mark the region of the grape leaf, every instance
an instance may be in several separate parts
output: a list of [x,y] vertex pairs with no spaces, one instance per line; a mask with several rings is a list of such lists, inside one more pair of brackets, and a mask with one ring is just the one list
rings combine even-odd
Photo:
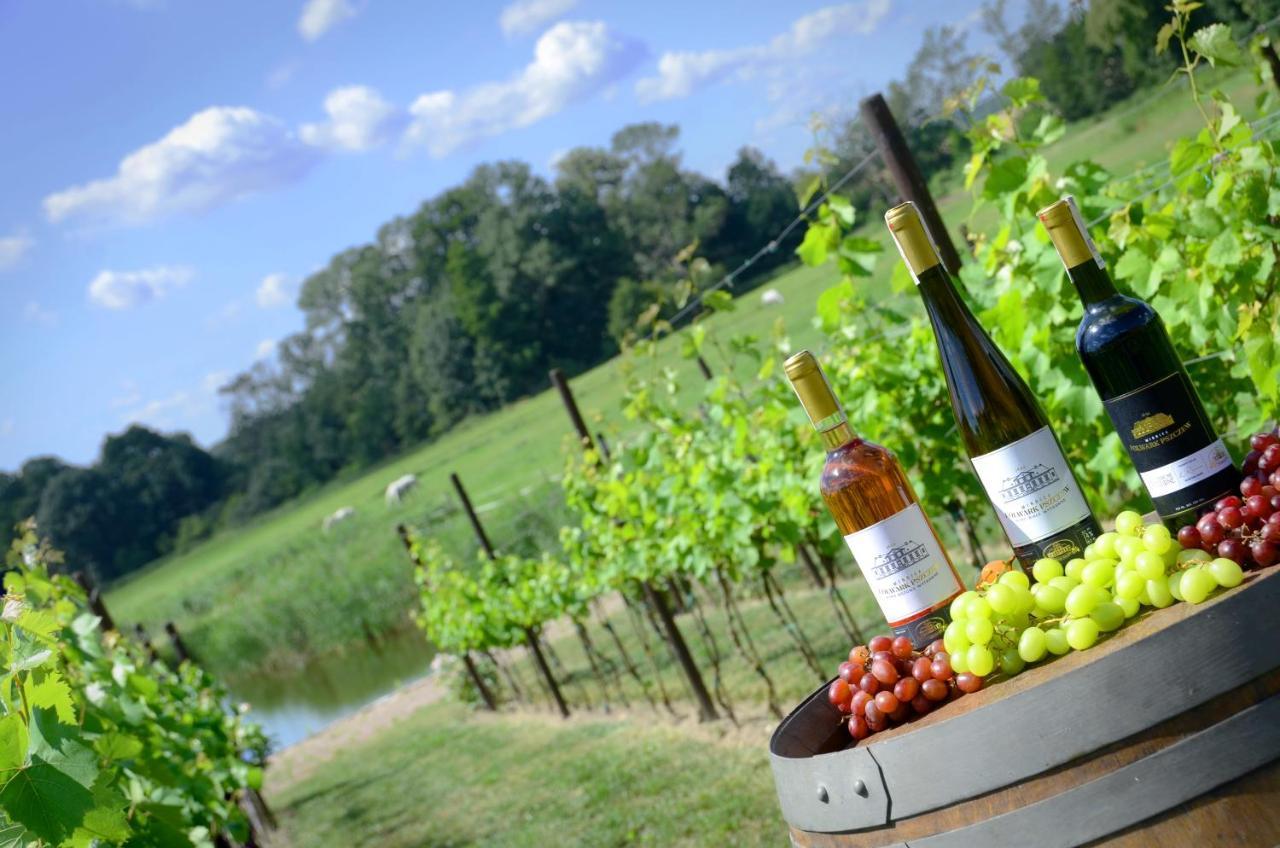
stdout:
[[0,822],[0,848],[28,848],[34,841],[27,829],[19,824],[7,822]]
[[1215,66],[1221,65],[1229,67],[1234,67],[1244,64],[1245,56],[1232,37],[1230,27],[1221,23],[1214,23],[1195,32],[1188,42],[1189,46]]
[[25,688],[28,699],[33,706],[46,708],[54,710],[57,717],[64,724],[75,724],[75,710],[71,690],[59,672],[55,670],[43,671],[40,682],[29,682]]
[[15,713],[0,718],[0,782],[5,782],[25,764],[29,742],[29,735],[26,724],[20,715]]

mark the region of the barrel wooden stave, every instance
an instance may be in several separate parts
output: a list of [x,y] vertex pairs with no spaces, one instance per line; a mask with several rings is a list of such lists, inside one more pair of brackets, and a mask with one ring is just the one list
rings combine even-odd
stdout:
[[[1195,623],[1196,628],[1213,625],[1223,643],[1221,651],[1242,650],[1241,645],[1231,645],[1231,635],[1242,630],[1254,633],[1245,645],[1269,670],[1220,694],[1196,692],[1195,666],[1187,670],[1192,677],[1169,687],[1190,709],[1036,774],[974,797],[903,816],[900,809],[911,806],[894,774],[885,768],[885,790],[890,798],[890,822],[879,826],[860,821],[855,832],[821,833],[792,826],[793,843],[805,847],[912,845],[930,843],[936,835],[962,831],[1001,816],[1012,816],[1036,803],[1049,801],[1143,760],[1276,696],[1280,689],[1280,633],[1274,628],[1280,594],[1280,568],[1274,567],[1251,577],[1248,584],[1201,607],[1182,605],[1154,613],[1090,651],[1073,654],[1027,672],[1013,680],[965,698],[916,723],[875,737],[875,743],[862,746],[884,764],[880,746],[909,734],[951,732],[944,727],[954,717],[969,713],[976,717],[1000,712],[982,709],[1066,675],[1077,675],[1086,665],[1150,639],[1158,640],[1171,625],[1211,612],[1215,606],[1228,602],[1214,614]],[[1175,796],[1168,801],[1175,809],[1154,811],[1149,826],[1178,832],[1226,833],[1219,821],[1248,814],[1263,846],[1277,842],[1269,833],[1280,826],[1280,798],[1257,799],[1214,789],[1201,799],[1184,804]],[[832,768],[846,751],[835,751],[844,742],[828,732],[834,712],[827,704],[808,701],[781,725],[773,747],[776,776],[778,760],[818,755]],[[1138,675],[1138,688],[1127,701],[1120,692],[1105,693],[1118,710],[1133,711],[1133,698],[1146,698],[1159,693]],[[1276,763],[1259,767],[1254,777],[1237,779],[1228,762],[1224,779],[1243,786],[1249,779],[1270,788]],[[1123,815],[1116,816],[1115,834],[1095,843],[1125,845],[1125,839],[1146,839],[1123,835],[1134,830]],[[1280,757],[1280,744],[1271,740],[1263,751],[1246,751],[1251,757],[1262,753],[1264,762]],[[811,726],[793,726],[792,719],[807,709]],[[926,758],[917,766],[926,779],[932,770]],[[1129,651],[1136,656],[1146,654],[1159,642],[1146,642],[1146,651]],[[1235,675],[1249,672],[1250,665],[1227,670]],[[801,769],[800,762],[788,762],[793,775]],[[1102,697],[1099,693],[1081,692],[1081,698]],[[1012,734],[1007,740],[1009,747],[1019,742]],[[927,751],[929,746],[917,744],[911,747]],[[1179,686],[1193,689],[1188,697]],[[1237,840],[1226,844],[1251,845]]]

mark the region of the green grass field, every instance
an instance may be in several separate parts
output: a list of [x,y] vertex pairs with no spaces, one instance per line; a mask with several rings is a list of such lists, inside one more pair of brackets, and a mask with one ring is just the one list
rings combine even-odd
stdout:
[[[173,619],[205,663],[220,673],[235,674],[295,666],[307,658],[403,626],[414,597],[409,566],[393,530],[398,521],[427,526],[462,552],[473,546],[457,512],[440,514],[452,497],[447,475],[456,471],[468,487],[497,545],[510,545],[517,537],[550,540],[560,505],[555,484],[569,440],[569,422],[551,389],[492,414],[466,422],[442,438],[352,478],[338,481],[260,517],[250,525],[225,531],[186,553],[157,562],[110,589],[107,600],[119,620],[156,626]],[[1123,175],[1159,159],[1176,137],[1195,131],[1200,118],[1181,87],[1169,87],[1121,104],[1106,115],[1075,125],[1047,154],[1055,169],[1086,156]],[[712,316],[707,325],[720,338],[748,332],[763,336],[781,319],[793,346],[823,346],[826,338],[811,325],[815,298],[838,277],[831,265],[817,269],[792,267],[767,284],[785,296],[783,306],[763,307],[758,290],[740,298],[735,312]],[[611,360],[572,381],[580,404],[595,429],[626,433],[620,409],[623,384],[621,360]],[[693,363],[680,357],[678,337],[664,339],[658,360],[644,367],[676,367],[691,395],[700,379]],[[386,483],[406,472],[418,473],[423,486],[403,504],[389,509],[381,499]],[[966,215],[970,203],[964,192],[953,192],[939,202],[953,226]],[[1253,85],[1241,74],[1220,82],[1242,107],[1252,101]],[[356,507],[357,515],[328,534],[320,533],[321,519],[343,505]],[[889,251],[868,284],[883,292],[895,256]],[[712,368],[725,367],[712,352]],[[883,238],[882,229],[872,224],[871,232]]]

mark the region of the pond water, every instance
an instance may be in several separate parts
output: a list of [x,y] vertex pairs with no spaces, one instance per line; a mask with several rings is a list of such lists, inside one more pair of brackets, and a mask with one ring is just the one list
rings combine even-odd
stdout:
[[410,628],[385,638],[380,643],[355,646],[340,654],[321,657],[294,673],[269,677],[250,677],[231,680],[229,687],[236,701],[248,701],[252,707],[250,718],[260,724],[272,739],[276,749],[289,746],[402,686],[426,675],[434,652],[418,630]]

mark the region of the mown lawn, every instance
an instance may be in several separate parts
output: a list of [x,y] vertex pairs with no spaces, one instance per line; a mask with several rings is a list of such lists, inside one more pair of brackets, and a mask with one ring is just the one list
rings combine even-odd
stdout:
[[420,710],[359,747],[343,750],[302,780],[280,787],[269,778],[268,794],[293,848],[372,846],[399,848],[574,846],[734,846],[738,848],[785,845],[785,829],[777,809],[763,730],[749,740],[718,741],[709,733],[652,722],[645,718],[561,720],[538,715],[481,716],[452,703],[439,703]]

